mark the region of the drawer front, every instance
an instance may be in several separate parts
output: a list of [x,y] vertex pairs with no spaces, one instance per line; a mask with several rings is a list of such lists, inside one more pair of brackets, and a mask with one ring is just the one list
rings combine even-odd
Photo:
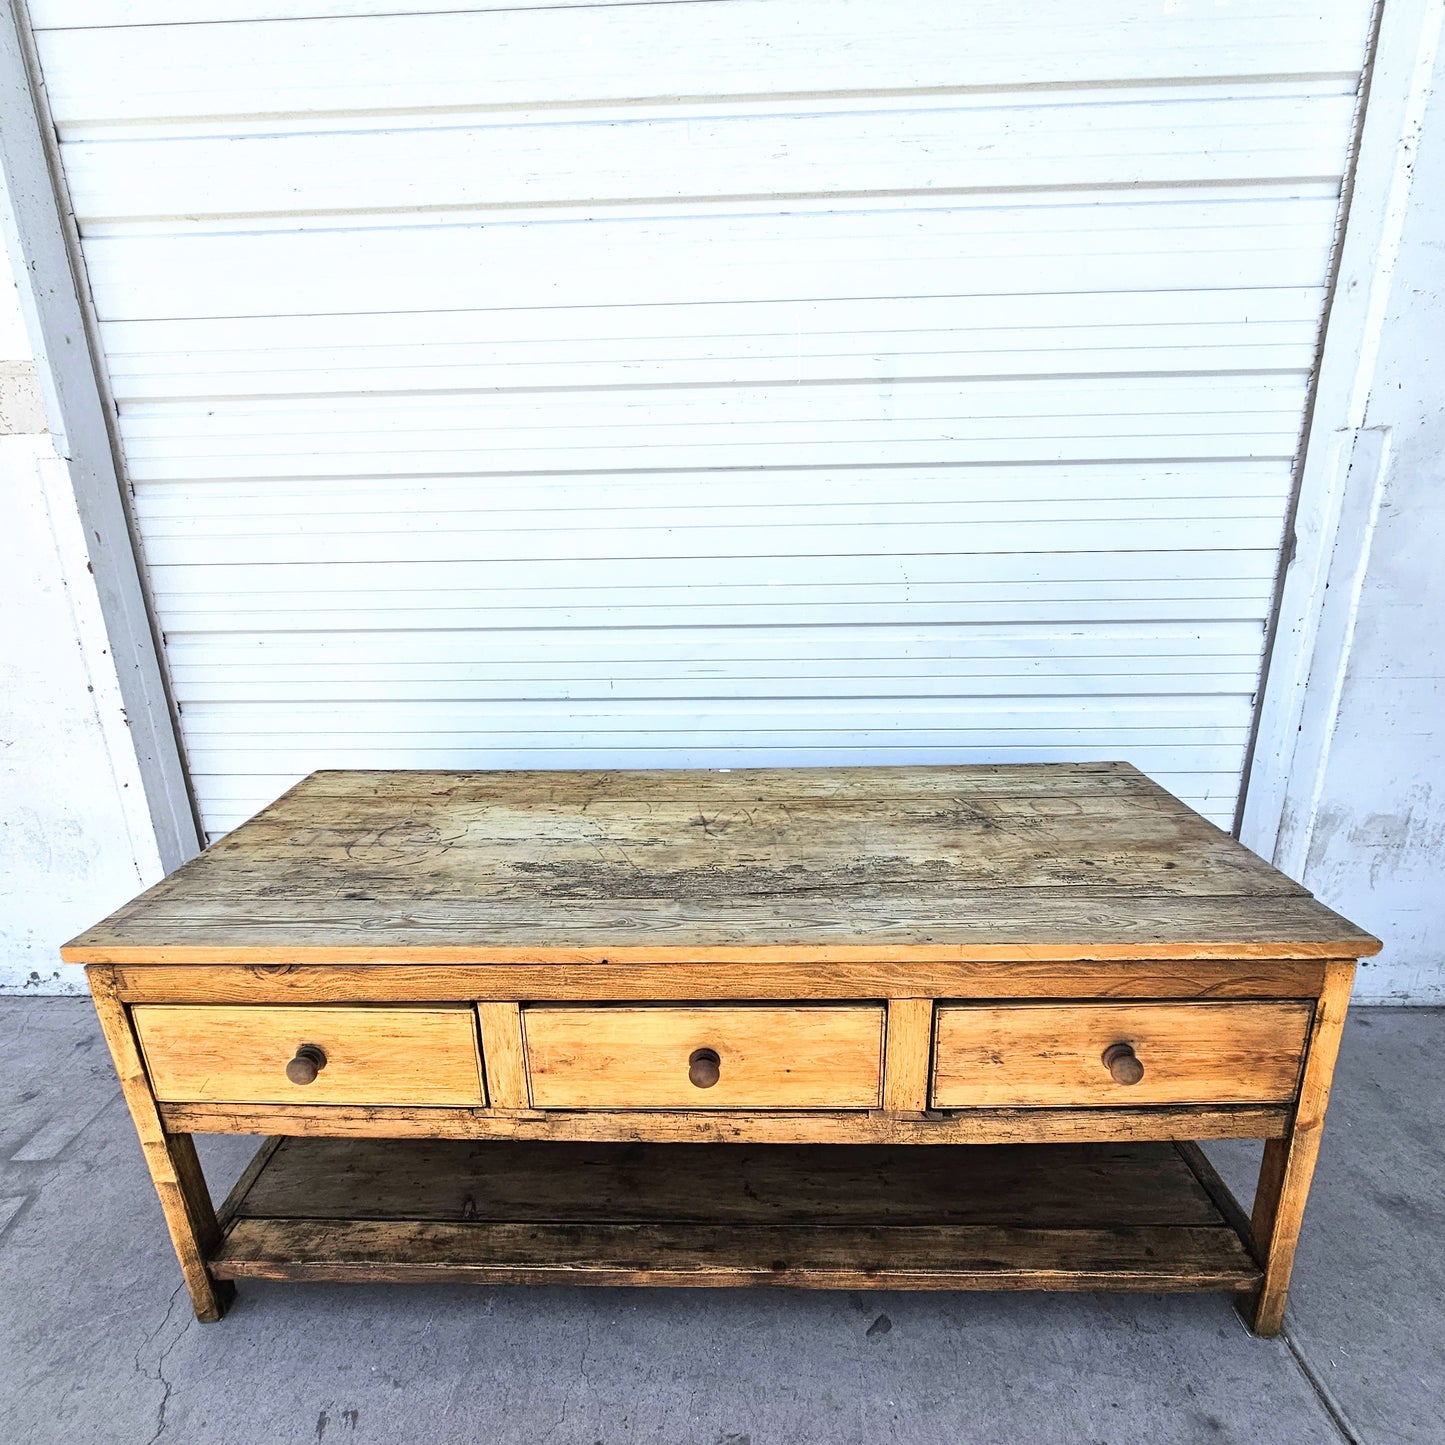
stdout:
[[[382,1105],[479,1105],[484,1103],[475,1015],[471,1007],[217,1006],[141,1005],[131,1011],[157,1100],[169,1102],[196,1102]],[[322,1062],[302,1051],[318,1049]]]
[[868,1109],[880,1104],[884,1013],[880,1006],[647,1006],[555,1007],[539,1005],[523,1009],[524,1045],[530,1096],[533,1107],[572,1109]]
[[[989,1006],[941,1005],[937,1012],[931,1102],[937,1108],[1286,1102],[1295,1095],[1313,1006],[1309,1001],[1103,1004],[1087,1003]],[[1104,1058],[1112,1049],[1115,1072]]]

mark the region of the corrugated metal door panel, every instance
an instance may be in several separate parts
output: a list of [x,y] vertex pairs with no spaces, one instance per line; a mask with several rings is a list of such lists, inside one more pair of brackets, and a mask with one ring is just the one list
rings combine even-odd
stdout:
[[1128,758],[1223,823],[1235,799],[1322,310],[1370,11],[1368,0],[1073,4],[939,6],[928,0],[690,0],[662,5],[481,4],[446,12],[404,0],[317,0],[302,18],[273,0],[138,0],[123,15],[95,0],[33,0],[30,7],[97,309],[144,552],[207,829],[221,832],[314,766],[572,766]]

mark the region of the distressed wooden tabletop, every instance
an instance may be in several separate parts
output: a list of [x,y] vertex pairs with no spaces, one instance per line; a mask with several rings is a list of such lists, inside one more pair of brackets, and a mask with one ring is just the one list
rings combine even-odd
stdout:
[[334,771],[315,773],[175,873],[64,947],[63,958],[76,963],[498,962],[675,961],[787,957],[818,960],[1355,957],[1378,952],[1379,944],[1126,763],[742,770],[476,772]]

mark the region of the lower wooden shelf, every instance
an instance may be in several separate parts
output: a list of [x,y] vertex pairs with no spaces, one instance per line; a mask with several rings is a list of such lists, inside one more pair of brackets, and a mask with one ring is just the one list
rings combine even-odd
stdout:
[[306,1138],[269,1140],[221,1210],[222,1240],[210,1263],[217,1277],[344,1281],[436,1281],[688,1286],[776,1285],[814,1288],[1250,1290],[1262,1277],[1237,1227],[1237,1210],[1191,1146],[1168,1143],[940,1146],[603,1144]]

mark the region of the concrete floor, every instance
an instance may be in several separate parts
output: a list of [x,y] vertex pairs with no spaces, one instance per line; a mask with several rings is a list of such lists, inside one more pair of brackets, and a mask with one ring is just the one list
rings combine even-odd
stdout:
[[[247,1285],[222,1325],[197,1326],[187,1305],[149,1181],[86,1000],[0,1000],[0,1440],[7,1445],[140,1445],[161,1440],[183,1445],[361,1445],[365,1442],[720,1445],[859,1445],[1246,1442],[1250,1445],[1445,1442],[1445,1018],[1431,1011],[1369,1010],[1351,1016],[1284,1339],[1260,1342],[1245,1334],[1224,1297],[642,1291],[400,1286]],[[203,1151],[214,1186],[223,1191],[248,1157],[253,1141],[222,1138]],[[1247,1184],[1257,1149],[1233,1144],[1210,1151],[1231,1182]]]

